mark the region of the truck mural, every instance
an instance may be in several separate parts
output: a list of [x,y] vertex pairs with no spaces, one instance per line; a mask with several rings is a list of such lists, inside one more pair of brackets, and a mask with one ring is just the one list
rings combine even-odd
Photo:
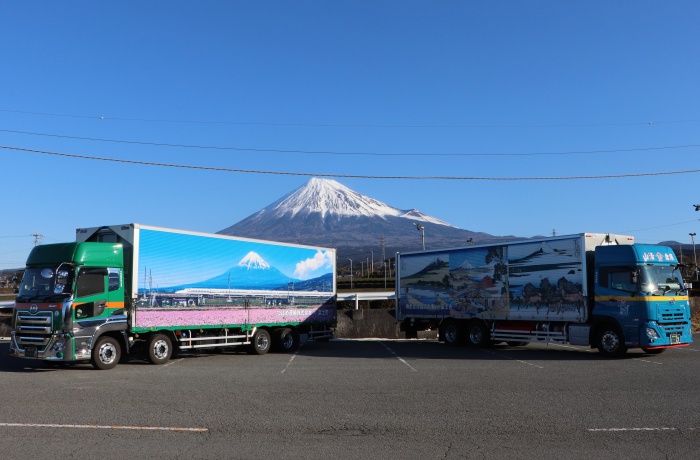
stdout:
[[56,362],[90,361],[97,369],[109,369],[133,355],[142,354],[154,364],[164,363],[180,351],[206,348],[247,347],[252,353],[263,354],[274,348],[280,351],[291,351],[307,340],[326,340],[331,337],[336,320],[335,251],[330,249],[131,224],[76,229],[76,242],[39,245],[30,252],[13,312],[11,354],[16,357]]
[[610,355],[622,354],[629,348],[641,348],[648,353],[658,353],[669,347],[686,346],[692,341],[688,298],[675,255],[669,247],[635,244],[631,236],[586,233],[574,235],[500,244],[397,254],[397,319],[410,337],[422,329],[438,329],[440,338],[451,344],[466,342],[476,346],[502,341],[514,345],[522,345],[528,342],[547,342],[591,345]]
[[583,275],[580,263],[581,250],[577,240],[568,239],[549,242],[540,242],[508,247],[504,245],[459,250],[403,259],[401,282],[407,309],[420,314],[432,312],[439,316],[450,315],[456,318],[467,318],[479,315],[493,319],[503,318],[518,319],[527,318],[533,315],[578,321],[582,319],[583,293]]
[[225,238],[202,238],[194,234],[166,232],[144,228],[140,233],[141,248],[135,270],[140,273],[134,330],[138,331],[161,327],[257,323],[270,325],[282,322],[326,321],[335,311],[323,307],[334,292],[334,251],[325,249],[275,245],[265,242]]

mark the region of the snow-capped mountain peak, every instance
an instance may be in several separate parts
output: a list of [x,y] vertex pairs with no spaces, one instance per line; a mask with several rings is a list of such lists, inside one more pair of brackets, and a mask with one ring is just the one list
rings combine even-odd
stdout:
[[375,216],[398,215],[400,211],[379,201],[356,192],[334,180],[313,178],[305,184],[269,207],[277,213],[287,214],[293,217],[300,212],[309,213],[319,213],[324,217],[329,214],[341,216]]
[[265,239],[295,244],[311,245],[342,250],[353,248],[363,248],[361,252],[369,255],[367,262],[369,267],[371,258],[389,259],[395,252],[423,248],[456,247],[493,240],[491,235],[461,229],[436,218],[426,215],[415,209],[402,210],[354,191],[334,180],[329,179],[311,178],[307,183],[251,215],[245,219],[220,231],[220,234],[259,239]]
[[270,265],[259,255],[253,251],[250,251],[236,266],[247,268],[248,270],[255,269],[269,269]]
[[300,214],[307,214],[319,213],[323,219],[329,216],[338,217],[374,217],[385,218],[390,216],[404,218],[416,221],[429,222],[447,226],[451,225],[438,219],[427,216],[416,210],[400,210],[368,196],[356,192],[334,180],[328,179],[312,178],[306,184],[260,211],[258,215],[266,214],[278,217],[294,217]]
[[431,223],[453,227],[452,225],[445,222],[439,219],[424,214],[416,209],[412,209],[407,211],[402,211],[400,217],[416,221],[416,220]]

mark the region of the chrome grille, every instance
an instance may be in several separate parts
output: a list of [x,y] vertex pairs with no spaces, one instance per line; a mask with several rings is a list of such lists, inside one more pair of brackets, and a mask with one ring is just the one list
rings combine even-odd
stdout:
[[46,346],[49,342],[52,331],[52,311],[43,311],[31,316],[26,312],[20,312],[17,316],[15,328],[16,334],[15,334],[17,345]]

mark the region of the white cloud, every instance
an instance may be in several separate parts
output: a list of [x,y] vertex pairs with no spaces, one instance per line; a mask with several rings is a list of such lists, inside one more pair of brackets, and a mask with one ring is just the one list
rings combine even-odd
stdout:
[[318,250],[312,259],[310,258],[297,263],[295,269],[294,276],[299,279],[307,279],[312,277],[314,272],[325,267],[331,268],[333,265],[333,261],[330,254],[328,252]]

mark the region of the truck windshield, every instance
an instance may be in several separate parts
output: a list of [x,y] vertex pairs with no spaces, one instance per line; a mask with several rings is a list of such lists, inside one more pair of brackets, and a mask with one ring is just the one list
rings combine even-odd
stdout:
[[645,293],[652,294],[666,293],[670,291],[678,291],[685,290],[680,271],[674,266],[646,265],[641,267],[640,279],[641,291]]
[[17,301],[21,302],[34,301],[56,301],[61,300],[71,294],[72,286],[72,270],[64,266],[54,267],[26,268],[19,289]]

